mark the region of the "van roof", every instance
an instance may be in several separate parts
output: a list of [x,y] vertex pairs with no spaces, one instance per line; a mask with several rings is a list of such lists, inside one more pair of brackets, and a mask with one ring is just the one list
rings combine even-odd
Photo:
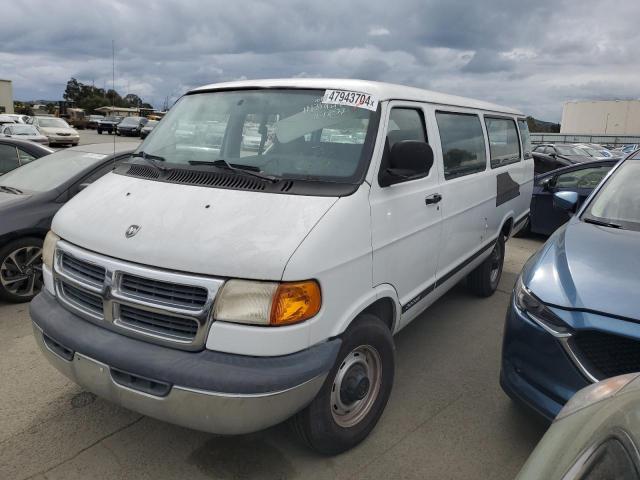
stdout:
[[212,84],[196,88],[187,93],[209,91],[259,88],[291,88],[314,89],[329,89],[357,91],[375,96],[379,101],[392,100],[404,100],[471,108],[514,115],[523,116],[524,114],[518,110],[478,100],[395,84],[362,80],[348,79],[291,78],[293,79],[274,79],[246,80]]

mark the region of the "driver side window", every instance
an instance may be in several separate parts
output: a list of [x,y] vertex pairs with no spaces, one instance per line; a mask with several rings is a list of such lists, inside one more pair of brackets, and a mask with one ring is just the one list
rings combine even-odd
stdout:
[[606,175],[612,167],[610,166],[599,166],[580,169],[558,175],[555,179],[555,187],[559,189],[594,189]]
[[397,141],[410,140],[425,142],[427,141],[425,131],[425,124],[422,116],[422,112],[416,109],[406,108],[393,108],[390,113],[387,135],[388,147],[390,150]]

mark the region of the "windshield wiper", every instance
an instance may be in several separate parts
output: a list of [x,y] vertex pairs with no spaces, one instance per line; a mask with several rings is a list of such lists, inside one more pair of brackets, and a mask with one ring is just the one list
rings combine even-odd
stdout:
[[23,192],[21,190],[14,187],[12,187],[0,185],[0,191],[3,191],[8,193],[17,194],[22,194]]
[[620,229],[622,226],[618,224],[610,222],[602,221],[590,217],[586,217],[582,219],[584,222],[601,226]]
[[133,158],[141,158],[158,170],[165,172],[170,170],[168,167],[162,166],[157,163],[159,161],[166,162],[166,159],[164,157],[147,153],[143,151],[134,153],[130,156]]
[[249,175],[257,178],[275,183],[280,180],[278,177],[262,173],[258,168],[250,165],[232,164],[222,158],[214,161],[189,161],[189,165],[204,165],[217,167],[243,174]]

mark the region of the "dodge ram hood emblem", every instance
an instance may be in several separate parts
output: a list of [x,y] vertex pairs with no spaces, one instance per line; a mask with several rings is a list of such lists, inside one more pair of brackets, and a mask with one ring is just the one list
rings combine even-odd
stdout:
[[132,225],[128,227],[125,233],[125,237],[127,238],[130,238],[136,235],[139,231],[141,227],[138,225]]

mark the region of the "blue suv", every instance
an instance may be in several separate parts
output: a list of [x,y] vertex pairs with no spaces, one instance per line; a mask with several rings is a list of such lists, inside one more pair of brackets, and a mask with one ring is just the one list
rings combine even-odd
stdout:
[[554,206],[574,214],[571,220],[552,235],[541,249],[525,265],[513,292],[506,318],[502,355],[501,386],[507,394],[531,407],[549,419],[553,419],[575,392],[592,382],[617,375],[640,371],[640,151],[616,165],[576,212],[578,193],[567,191],[554,193]]

